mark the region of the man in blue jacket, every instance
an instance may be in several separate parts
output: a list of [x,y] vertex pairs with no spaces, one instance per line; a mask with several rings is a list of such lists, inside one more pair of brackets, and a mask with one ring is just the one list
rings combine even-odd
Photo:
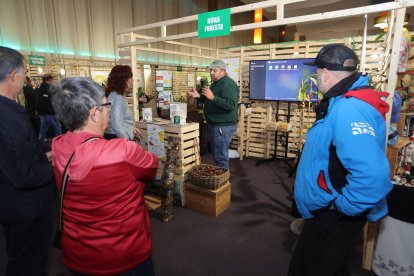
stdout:
[[389,108],[385,100],[389,93],[374,91],[368,84],[368,75],[356,72],[358,59],[355,53],[346,46],[338,44],[330,44],[321,49],[314,62],[306,65],[316,66],[318,87],[324,97],[316,109],[317,118],[307,135],[305,145],[297,171],[294,194],[299,211],[305,219],[304,227],[300,235],[291,261],[288,276],[304,275],[315,276],[350,275],[350,257],[354,244],[367,220],[376,221],[387,215],[386,195],[393,188],[390,179],[389,164],[385,154],[386,138],[385,115]]
[[16,103],[17,96],[23,88],[26,70],[24,57],[15,50],[0,46],[0,222],[3,226],[7,248],[8,262],[6,268],[5,275],[42,275],[45,271],[51,244],[53,221],[53,216],[52,212],[56,202],[57,194],[52,167],[39,143],[28,116],[24,107]]

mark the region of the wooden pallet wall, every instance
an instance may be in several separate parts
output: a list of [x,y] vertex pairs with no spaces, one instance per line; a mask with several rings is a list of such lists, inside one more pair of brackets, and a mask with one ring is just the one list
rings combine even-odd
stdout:
[[[249,101],[249,61],[256,60],[302,58],[314,58],[322,47],[328,44],[335,43],[343,44],[355,50],[356,53],[360,58],[362,50],[362,37],[356,37],[352,38],[348,38],[325,41],[303,41],[283,43],[279,43],[262,45],[246,46],[222,49],[219,50],[219,58],[240,58],[241,84],[241,101]],[[366,53],[366,71],[374,77],[378,76],[381,65],[381,58],[384,53],[385,48],[382,40],[377,41],[377,36],[367,36]],[[374,81],[379,81],[379,78],[374,78]],[[381,81],[386,83],[386,78]]]
[[[355,37],[325,41],[303,41],[262,45],[246,46],[222,49],[219,50],[219,58],[240,58],[241,94],[240,101],[249,102],[249,67],[250,61],[255,60],[302,58],[314,58],[322,47],[328,44],[335,43],[341,43],[353,49],[360,58],[362,51],[362,37]],[[279,115],[279,121],[287,122],[287,102],[279,102],[278,109],[275,102],[255,101],[253,108],[250,133],[251,137],[249,151],[251,156],[263,158],[268,158],[274,154],[275,142],[275,137],[274,132],[267,136],[266,123],[275,121],[276,108]],[[302,145],[308,129],[312,124],[316,118],[312,105],[309,109],[308,106],[302,107],[297,103],[291,103],[290,113],[291,115],[289,120],[292,125],[292,129],[288,134],[288,143],[287,147],[288,157],[295,157]],[[385,48],[382,41],[377,41],[377,36],[367,36],[366,53],[366,71],[373,77],[373,81],[377,82],[386,83],[386,78],[380,78],[382,64],[381,59],[384,54]],[[285,148],[284,144],[278,139],[277,148],[277,155],[284,156]],[[235,143],[233,143],[231,148],[235,148]],[[279,138],[282,133],[278,132],[278,138]]]
[[251,127],[250,132],[250,140],[249,155],[255,157],[259,157],[264,158],[266,149],[263,144],[266,139],[266,135],[265,126],[272,114],[272,109],[264,107],[252,107],[252,113],[250,116],[250,123]]
[[[69,77],[91,77],[91,71],[95,70],[106,71],[110,71],[115,64],[115,60],[103,60],[91,59],[69,58],[64,58],[58,57],[51,55],[46,55],[45,60],[46,66],[31,65],[27,64],[28,75],[31,79],[34,87],[38,86],[42,81],[42,77],[46,74],[52,74],[54,81],[57,81]],[[65,68],[65,74],[63,75],[60,74],[60,69]],[[39,73],[38,68],[40,67],[44,72]],[[26,56],[26,60],[28,60],[28,56]]]
[[[266,125],[271,122],[276,123],[276,105],[272,104],[268,104],[267,107],[261,103],[257,105],[253,105],[250,120],[250,138],[249,155],[254,157],[263,158],[269,158],[274,155],[275,141],[275,131],[269,130],[266,129]],[[315,120],[315,114],[311,105],[311,108],[300,106],[296,103],[292,103],[290,109],[290,122],[292,125],[292,129],[288,134],[287,153],[287,157],[292,158],[296,157],[303,144],[307,131]],[[284,156],[285,152],[285,133],[278,131],[277,134],[278,138],[277,149],[276,155],[280,156]],[[288,111],[288,107],[287,103],[280,103],[278,109],[280,121],[287,121],[282,118],[286,118]],[[233,149],[237,149],[237,145],[236,141],[233,141],[230,147]]]

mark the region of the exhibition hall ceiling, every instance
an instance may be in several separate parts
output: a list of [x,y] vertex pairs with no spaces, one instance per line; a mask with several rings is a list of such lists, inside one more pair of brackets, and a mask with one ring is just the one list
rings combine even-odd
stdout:
[[[360,16],[358,17],[354,17],[332,20],[328,25],[327,21],[294,25],[297,31],[308,40],[316,40],[332,38],[338,38],[342,37],[360,35],[364,27],[364,18]],[[285,18],[333,11],[367,6],[375,4],[394,1],[378,0],[307,0],[284,5]],[[381,14],[372,14],[368,16],[368,33],[373,34],[381,32],[373,27],[374,18]],[[264,9],[263,13],[265,18],[268,20],[276,19],[276,7]],[[414,26],[414,8],[407,9],[407,13],[412,15],[408,26]],[[256,0],[240,0],[241,4],[250,4],[260,2]],[[292,29],[293,25],[289,27]]]

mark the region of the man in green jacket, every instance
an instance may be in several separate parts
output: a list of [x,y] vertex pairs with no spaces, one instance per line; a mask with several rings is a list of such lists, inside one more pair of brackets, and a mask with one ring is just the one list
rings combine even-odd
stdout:
[[213,83],[210,87],[203,87],[201,95],[193,88],[188,94],[190,97],[200,98],[200,102],[204,104],[204,114],[209,128],[210,138],[210,143],[213,157],[217,166],[229,169],[229,164],[228,149],[233,136],[236,129],[238,117],[238,108],[239,88],[235,82],[226,73],[226,64],[221,60],[214,60],[209,67]]

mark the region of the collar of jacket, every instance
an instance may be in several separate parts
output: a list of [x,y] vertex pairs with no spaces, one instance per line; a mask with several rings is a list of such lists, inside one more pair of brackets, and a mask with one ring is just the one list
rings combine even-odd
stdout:
[[331,98],[334,98],[343,94],[349,90],[354,87],[354,83],[357,83],[360,77],[363,76],[362,73],[361,73],[356,72],[351,75],[345,78],[340,81],[335,85],[326,93],[321,101],[315,108],[316,116],[316,120],[319,120],[323,118],[327,115],[329,107],[329,103]]
[[2,102],[16,109],[20,112],[25,112],[26,110],[27,109],[23,106],[19,104],[15,101],[1,95],[0,96],[0,102]]

